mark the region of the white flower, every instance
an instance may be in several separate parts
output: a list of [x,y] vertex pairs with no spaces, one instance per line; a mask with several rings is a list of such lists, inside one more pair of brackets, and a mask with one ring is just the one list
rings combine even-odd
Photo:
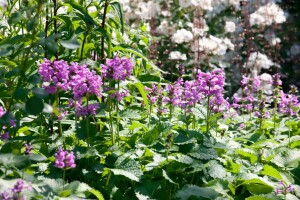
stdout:
[[169,58],[171,60],[187,60],[186,54],[184,54],[178,51],[172,51],[171,53],[170,51]]
[[210,0],[192,0],[193,5],[195,6],[199,6],[201,9],[206,10],[213,10],[212,3],[212,1]]
[[217,55],[225,55],[228,48],[229,49],[234,50],[234,46],[228,38],[222,39],[210,35],[209,38],[201,38],[199,41],[199,50],[204,52],[208,54]]
[[261,71],[261,69],[268,69],[275,64],[270,60],[268,58],[266,55],[259,52],[254,52],[252,53],[251,53],[248,59],[248,62],[246,63],[246,67],[250,68],[252,73],[252,77],[256,77]]
[[179,3],[180,7],[185,8],[186,8],[192,5],[192,1],[190,0],[179,0]]
[[177,30],[175,34],[172,36],[172,40],[176,43],[181,44],[181,43],[190,42],[193,38],[193,34],[189,31],[188,31],[185,29],[179,29],[181,30]]
[[1,8],[5,9],[8,5],[8,4],[7,0],[0,0],[0,8]]
[[235,32],[236,28],[236,26],[234,22],[230,21],[226,21],[225,26],[225,31],[229,33],[234,32]]
[[274,23],[282,23],[286,21],[286,17],[283,11],[277,4],[272,2],[260,7],[259,9],[250,15],[250,23],[252,26],[255,25],[268,26]]
[[169,26],[170,28],[168,21],[165,19],[163,19],[159,26],[157,28],[157,30],[156,28],[157,33],[161,34],[166,35],[169,33]]
[[271,95],[269,94],[272,94],[272,86],[271,82],[273,79],[271,75],[267,73],[264,73],[260,75],[260,81],[261,79],[260,88],[264,93]]

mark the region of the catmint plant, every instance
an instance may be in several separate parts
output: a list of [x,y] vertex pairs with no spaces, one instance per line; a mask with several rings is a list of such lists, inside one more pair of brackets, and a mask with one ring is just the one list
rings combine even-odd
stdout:
[[2,193],[1,194],[1,199],[4,200],[22,200],[26,200],[26,197],[23,195],[22,194],[23,191],[28,190],[32,190],[31,186],[28,184],[26,184],[24,180],[20,179],[19,178],[13,188],[9,191],[5,191]]

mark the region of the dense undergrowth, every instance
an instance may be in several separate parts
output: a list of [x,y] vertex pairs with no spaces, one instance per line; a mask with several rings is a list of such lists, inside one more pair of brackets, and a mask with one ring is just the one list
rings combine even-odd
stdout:
[[[130,29],[124,25],[121,5],[116,1],[102,1],[86,5],[82,2],[66,1],[51,5],[43,1],[11,1],[4,14],[8,19],[8,25],[0,27],[0,94],[1,98],[0,117],[1,132],[0,155],[0,190],[2,199],[201,199],[242,199],[253,200],[300,199],[300,138],[299,103],[294,89],[285,94],[281,89],[282,83],[278,74],[274,75],[270,83],[273,93],[265,92],[264,81],[260,76],[253,78],[243,77],[239,93],[232,97],[225,98],[225,75],[223,69],[214,69],[208,72],[198,71],[193,74],[186,74],[182,65],[174,83],[164,78],[165,72],[156,67],[146,56],[149,36],[144,25],[135,29]],[[68,8],[66,14],[56,14],[61,4]],[[91,13],[85,8],[95,5],[96,11]],[[20,3],[19,9],[14,8]]]

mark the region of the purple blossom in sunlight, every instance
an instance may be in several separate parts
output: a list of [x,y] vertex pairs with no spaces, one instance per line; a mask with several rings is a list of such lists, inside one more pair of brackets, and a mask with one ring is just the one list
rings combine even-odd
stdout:
[[75,106],[75,110],[76,116],[81,117],[79,116],[84,117],[90,115],[96,115],[97,108],[98,110],[99,108],[99,104],[97,103],[89,104],[86,106],[87,105],[83,105],[78,102],[76,102]]
[[56,158],[54,167],[65,169],[71,168],[75,168],[76,167],[75,160],[75,156],[73,152],[64,151],[61,147],[60,147],[58,151],[55,154],[55,158]]
[[24,150],[25,155],[29,155],[31,152],[32,149],[33,151],[33,148],[31,144],[32,143],[26,143],[24,144],[25,148],[25,152]]
[[85,96],[88,94],[93,94],[100,97],[102,89],[101,88],[102,84],[102,80],[101,76],[97,75],[95,71],[91,71],[85,64],[81,66],[76,63],[72,62],[70,68],[70,85],[74,99],[79,100],[80,100]]
[[271,77],[273,77],[273,80],[271,84],[275,87],[281,86],[282,85],[282,81],[280,79],[280,74],[276,73],[278,74],[275,74]]
[[2,106],[0,106],[0,119],[6,112]]
[[199,87],[199,92],[203,93],[203,95],[216,95],[220,94],[224,91],[225,77],[223,70],[219,69],[215,70],[211,71],[213,72],[207,73],[200,71],[198,71],[197,76],[197,83]]
[[179,82],[175,82],[174,85],[170,84],[167,85],[165,89],[167,93],[167,95],[164,99],[164,102],[168,104],[172,104],[172,105],[176,106],[180,105],[181,101],[181,97],[183,93],[183,89],[180,83]]
[[210,101],[210,108],[213,112],[217,113],[221,112],[226,111],[229,109],[230,105],[226,99],[225,100],[222,94],[217,94],[219,95],[213,96],[213,97]]
[[279,107],[279,111],[283,114],[285,114],[291,116],[298,116],[299,106],[300,105],[298,100],[297,96],[296,96],[292,94],[286,94],[282,91],[280,91],[280,101],[278,107]]
[[61,110],[58,116],[58,120],[61,121],[67,114],[68,116],[68,111],[67,110],[63,111],[65,110]]
[[30,185],[25,183],[26,182],[21,179],[18,179],[16,183],[13,188],[8,191],[3,191],[5,192],[1,193],[1,199],[4,200],[12,200],[16,199],[21,200],[26,200],[26,197],[20,194],[25,190],[32,190],[32,189]]
[[204,96],[201,92],[200,94],[198,84],[196,81],[185,81],[184,84],[183,90],[181,103],[180,104],[181,108],[189,108],[187,107],[192,106],[195,104],[203,98],[204,98]]
[[245,94],[249,94],[257,92],[260,86],[261,82],[260,77],[250,78],[249,78],[245,76],[243,76],[241,81],[241,85],[243,89],[243,93]]
[[124,97],[129,96],[129,91],[127,90],[123,90],[125,91],[117,92],[114,93],[110,96],[120,102]]
[[40,64],[39,65],[38,73],[40,74],[43,81],[47,83],[48,83],[48,85],[44,83],[44,85],[43,85],[45,89],[48,93],[53,94],[59,89],[65,91],[69,90],[69,66],[67,62],[63,60],[53,61],[47,60],[49,59],[44,59],[44,62]]
[[10,195],[7,191],[3,191],[5,192],[1,193],[1,199],[4,200],[10,200],[11,198],[10,199]]
[[24,190],[31,190],[33,189],[29,186],[31,185],[26,185],[24,181],[22,179],[18,179],[17,183],[15,184],[13,190],[12,188],[12,192],[16,194],[19,193],[20,193]]
[[155,104],[158,100],[159,96],[161,95],[162,91],[161,87],[158,87],[158,85],[153,83],[152,82],[151,88],[150,88],[146,86],[144,87],[145,91],[146,91],[150,92],[147,94],[147,97],[151,104]]
[[116,80],[116,81],[123,80],[124,80],[129,77],[132,73],[133,68],[133,64],[131,60],[125,57],[119,58],[121,57],[114,57],[116,58],[106,60],[106,64],[101,66],[102,77],[110,78]]
[[282,194],[285,195],[289,193],[294,193],[295,189],[292,185],[293,184],[290,184],[288,185],[283,182],[284,181],[279,181],[278,184],[277,188],[276,186],[275,194],[278,195]]

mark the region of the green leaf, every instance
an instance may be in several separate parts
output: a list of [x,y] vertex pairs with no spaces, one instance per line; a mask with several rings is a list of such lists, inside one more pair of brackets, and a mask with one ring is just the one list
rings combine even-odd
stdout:
[[179,190],[175,195],[175,197],[180,199],[182,200],[186,200],[193,196],[198,197],[203,197],[209,199],[215,199],[218,197],[218,193],[214,190],[210,188],[199,187],[194,185],[187,185],[182,188],[184,189]]
[[64,47],[68,49],[74,50],[80,47],[80,44],[76,38],[72,38],[69,40],[60,40],[60,44]]
[[225,168],[216,161],[214,160],[213,160],[209,162],[209,167],[208,165],[207,172],[210,177],[211,175],[211,177],[216,179],[217,178],[221,179],[226,177],[226,172]]
[[162,170],[163,177],[171,183],[174,184],[178,184],[176,183],[170,178],[165,170]]
[[66,3],[72,6],[75,10],[79,11],[80,12],[76,15],[79,17],[88,25],[97,25],[95,21],[93,19],[88,13],[87,10],[78,3],[73,0],[67,0]]
[[43,110],[44,106],[43,101],[39,98],[35,96],[34,96],[29,99],[28,100],[26,103],[25,107],[27,112],[33,115],[37,115],[41,113]]
[[293,168],[297,167],[300,160],[300,150],[293,149],[289,149],[286,148],[282,149],[280,151],[271,161],[272,162],[278,166],[280,167],[289,168]]
[[211,148],[207,148],[199,145],[196,145],[188,155],[189,155],[195,158],[203,160],[209,160],[217,158],[218,156],[217,151],[216,153],[215,149]]
[[245,149],[236,149],[235,152],[240,155],[244,157],[249,158],[251,163],[253,164],[258,160],[258,156],[257,156],[255,151],[250,149],[247,149],[243,148]]
[[273,200],[271,198],[263,197],[264,196],[260,196],[254,195],[256,196],[252,196],[245,199],[248,200]]
[[117,162],[116,169],[109,169],[116,175],[121,175],[126,177],[134,181],[139,182],[141,177],[143,174],[143,172],[141,170],[139,165],[136,161],[125,158],[122,162],[123,157],[119,157],[119,159],[118,160],[122,161],[118,163]]
[[268,184],[266,180],[264,180],[261,178],[256,178],[248,180],[247,180],[243,182],[243,185],[247,187],[248,191],[252,194],[257,195],[261,194],[265,194],[269,193],[273,191],[273,189],[272,185]]
[[275,178],[279,180],[282,180],[282,177],[280,173],[273,167],[269,165],[265,165],[262,171],[261,172],[262,175],[267,175]]
[[123,35],[124,31],[124,22],[123,13],[122,4],[121,6],[120,2],[112,2],[110,5],[114,10],[117,14],[119,19],[119,21],[121,25],[121,32]]
[[26,18],[22,15],[22,13],[20,12],[16,12],[12,14],[11,15],[8,20],[9,25],[12,25],[19,22],[24,19]]
[[93,195],[97,197],[98,200],[105,200],[103,196],[98,190],[92,189],[88,191],[93,194]]
[[143,99],[144,103],[147,109],[149,106],[148,99],[146,93],[144,89],[144,85],[140,82],[138,82],[134,84],[135,86],[136,87],[137,87]]
[[130,179],[131,180],[138,182],[141,180],[138,178],[138,177],[131,173],[125,170],[119,169],[109,169],[116,175],[121,175],[126,177]]

